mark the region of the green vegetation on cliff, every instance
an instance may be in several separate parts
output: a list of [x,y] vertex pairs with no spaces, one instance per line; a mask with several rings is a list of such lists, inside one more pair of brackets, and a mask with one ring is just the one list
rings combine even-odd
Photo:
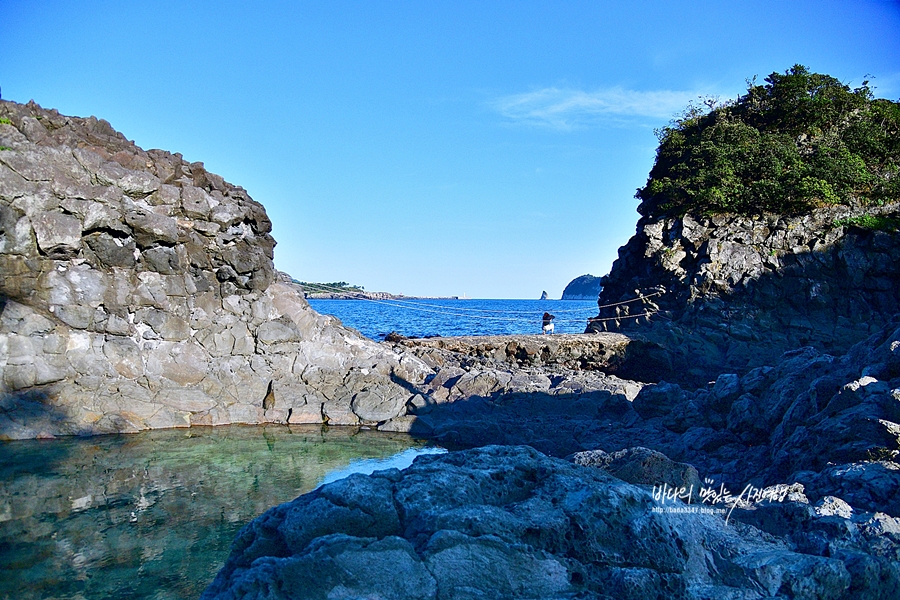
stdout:
[[805,67],[796,65],[783,74],[773,72],[762,86],[749,82],[747,94],[722,104],[707,100],[704,106],[691,105],[681,117],[657,132],[660,140],[655,164],[644,187],[635,194],[642,202],[638,212],[647,216],[730,213],[753,215],[765,212],[799,214],[823,205],[856,203],[877,205],[900,198],[900,103],[874,98],[866,80],[855,90],[827,75],[812,73]]
[[892,217],[869,215],[861,215],[861,216],[839,219],[834,222],[834,227],[855,227],[863,229],[890,232],[895,232],[900,231],[900,219]]

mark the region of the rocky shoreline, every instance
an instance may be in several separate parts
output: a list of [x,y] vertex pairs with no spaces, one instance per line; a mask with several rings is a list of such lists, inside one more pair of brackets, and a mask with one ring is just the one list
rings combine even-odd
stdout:
[[410,469],[352,477],[272,509],[241,531],[228,562],[202,598],[324,598],[337,591],[355,597],[375,594],[391,598],[551,597],[556,598],[891,598],[900,584],[900,467],[897,463],[900,411],[900,318],[838,358],[807,348],[785,354],[777,364],[738,374],[722,374],[711,385],[693,389],[670,383],[642,384],[591,371],[578,373],[552,366],[528,367],[485,354],[435,347],[435,341],[413,348],[438,371],[427,384],[431,402],[416,408],[409,431],[463,451],[418,459]]
[[[101,119],[67,117],[34,104],[0,103],[0,230],[0,439],[85,435],[232,423],[308,423],[356,426],[422,436],[461,452],[421,459],[409,470],[348,478],[273,509],[246,527],[206,598],[430,597],[687,598],[891,598],[900,585],[900,324],[898,234],[836,224],[864,212],[864,207],[825,208],[803,218],[644,218],[603,284],[596,331],[579,335],[501,336],[375,342],[310,308],[300,287],[274,268],[271,226],[264,209],[242,189],[171,152],[140,149]],[[693,511],[692,494],[716,488],[729,512]],[[900,204],[879,206],[879,215],[895,215]],[[653,293],[646,303],[617,304]]]
[[[550,458],[524,446],[489,446],[473,450],[418,458],[411,468],[350,477],[272,509],[241,531],[225,566],[202,599],[368,597],[400,599],[543,598],[645,599],[650,598],[890,598],[900,581],[895,552],[888,541],[898,534],[896,520],[884,515],[856,514],[835,497],[812,504],[797,490],[770,489],[766,499],[743,503],[727,524],[714,503],[693,512],[680,502],[662,503],[639,480],[651,474],[646,461],[632,460],[631,469],[618,469],[615,477],[601,469]],[[680,467],[666,464],[669,473]]]
[[170,152],[140,149],[100,119],[67,117],[33,104],[0,103],[0,168],[0,300],[0,439],[130,432],[156,428],[266,422],[355,424],[398,414],[412,396],[405,387],[423,379],[429,370],[417,359],[398,355],[308,307],[301,288],[274,269],[271,226],[264,209],[241,188]]

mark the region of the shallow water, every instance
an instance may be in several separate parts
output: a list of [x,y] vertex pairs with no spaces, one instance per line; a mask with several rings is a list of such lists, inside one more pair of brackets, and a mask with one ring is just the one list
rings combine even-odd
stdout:
[[146,599],[197,598],[223,564],[235,535],[244,524],[272,506],[314,489],[317,485],[356,472],[407,465],[419,453],[437,451],[408,436],[348,428],[309,426],[222,427],[151,431],[137,434],[0,443],[0,599]]
[[486,335],[541,334],[543,312],[549,312],[555,316],[555,333],[584,333],[588,320],[598,314],[597,300],[526,300],[472,299],[462,300],[440,299],[371,301],[367,300],[334,300],[312,299],[308,302],[317,312],[336,316],[346,325],[373,339],[380,340],[388,333],[394,331],[408,337]]

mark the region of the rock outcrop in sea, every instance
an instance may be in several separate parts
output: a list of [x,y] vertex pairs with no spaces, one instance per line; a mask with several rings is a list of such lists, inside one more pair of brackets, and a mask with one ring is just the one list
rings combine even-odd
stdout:
[[274,269],[271,224],[262,205],[252,199],[245,190],[177,154],[139,148],[101,119],[68,117],[35,104],[0,103],[0,253],[0,439],[137,431],[150,428],[269,422],[354,424],[379,421],[403,413],[411,394],[406,387],[423,379],[429,370],[415,357],[400,356],[309,308],[299,287]]
[[574,279],[566,286],[562,294],[562,300],[595,300],[598,296],[602,288],[601,282],[601,278],[589,274],[585,274]]

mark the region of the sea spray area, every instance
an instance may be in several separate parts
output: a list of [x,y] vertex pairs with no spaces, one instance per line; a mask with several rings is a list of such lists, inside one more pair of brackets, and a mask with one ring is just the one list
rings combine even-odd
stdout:
[[154,431],[135,434],[0,443],[0,598],[35,599],[144,599],[197,598],[223,564],[236,533],[249,521],[271,506],[353,473],[408,466],[418,454],[440,452],[410,437],[349,428],[309,426],[228,426]]

